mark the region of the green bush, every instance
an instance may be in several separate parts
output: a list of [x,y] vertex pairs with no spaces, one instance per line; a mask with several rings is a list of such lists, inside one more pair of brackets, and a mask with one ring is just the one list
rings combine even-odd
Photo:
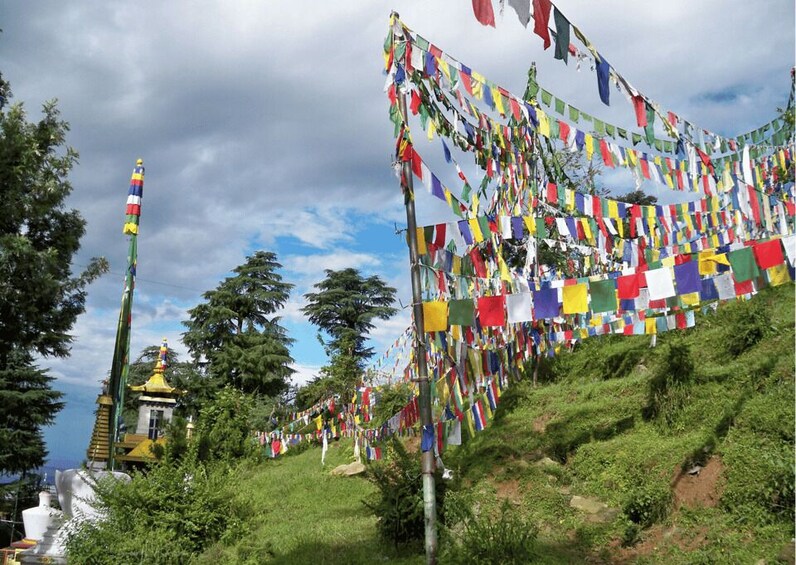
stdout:
[[[378,488],[372,500],[363,502],[377,516],[377,526],[380,536],[396,546],[424,539],[425,528],[422,479],[420,457],[409,455],[399,439],[393,438],[388,445],[388,454],[385,459],[368,465],[366,478]],[[440,524],[444,524],[445,517],[444,504],[446,484],[437,472],[436,481],[437,518]]]
[[99,564],[168,563],[186,563],[217,541],[234,539],[243,533],[241,525],[248,512],[247,507],[237,500],[231,485],[235,484],[234,473],[224,466],[219,465],[209,466],[196,462],[195,457],[187,456],[178,462],[164,460],[150,467],[146,473],[134,472],[130,484],[109,478],[96,482],[97,507],[105,516],[103,520],[95,522],[83,522],[69,535],[66,545],[70,562]]
[[623,506],[623,511],[630,521],[642,528],[646,528],[664,519],[668,513],[672,498],[671,491],[666,484],[656,481],[650,481],[645,484],[638,485],[629,491]]
[[228,386],[223,389],[201,410],[196,427],[198,458],[203,461],[233,461],[237,459],[255,456],[259,451],[252,437],[252,427],[251,418],[254,407],[254,398],[234,388]]
[[726,329],[723,338],[725,349],[728,354],[737,357],[755,345],[772,332],[772,328],[764,301],[759,300],[752,300],[748,301],[739,301],[726,307],[723,317]]
[[534,563],[540,556],[537,552],[537,528],[524,519],[521,513],[511,506],[509,502],[504,500],[498,516],[492,516],[485,513],[477,518],[471,517],[464,522],[464,528],[459,535],[452,534],[441,555],[440,563],[448,564],[501,565]]

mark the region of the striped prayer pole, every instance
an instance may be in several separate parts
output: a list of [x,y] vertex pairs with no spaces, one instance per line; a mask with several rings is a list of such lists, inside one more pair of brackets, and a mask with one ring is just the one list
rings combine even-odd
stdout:
[[128,262],[125,274],[125,279],[109,383],[109,393],[113,400],[113,408],[109,427],[110,449],[108,466],[110,470],[114,470],[115,449],[119,439],[119,432],[122,422],[124,396],[129,369],[129,364],[131,316],[137,263],[137,240],[142,199],[143,195],[144,171],[143,161],[138,159],[132,174],[126,205],[126,217],[122,232],[129,237]]

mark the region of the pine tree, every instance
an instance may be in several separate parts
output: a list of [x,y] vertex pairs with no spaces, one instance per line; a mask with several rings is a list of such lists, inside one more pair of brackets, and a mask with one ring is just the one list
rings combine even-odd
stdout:
[[289,365],[293,362],[288,348],[292,342],[274,314],[286,303],[293,285],[282,281],[281,275],[276,272],[281,267],[273,252],[258,251],[242,265],[234,269],[235,276],[226,278],[216,289],[203,294],[205,301],[189,311],[190,320],[182,323],[187,327],[183,340],[196,361],[204,356],[209,374],[219,385],[228,384],[245,392],[269,396],[279,395],[287,389],[287,380],[293,372]]
[[65,201],[72,189],[67,177],[79,155],[72,148],[64,146],[68,124],[61,120],[55,101],[44,103],[42,119],[37,123],[29,123],[22,103],[7,105],[11,94],[8,84],[0,77],[0,200],[3,204],[0,216],[0,473],[22,473],[42,465],[46,454],[41,428],[52,423],[56,414],[62,408],[61,393],[51,389],[53,378],[34,364],[36,357],[66,357],[69,353],[71,338],[69,333],[78,315],[84,311],[87,285],[108,268],[105,259],[93,259],[85,271],[76,276],[72,274],[70,265],[85,230],[85,222],[77,210],[65,209]]
[[308,303],[302,310],[308,317],[309,321],[319,328],[318,338],[324,346],[331,363],[322,369],[323,378],[315,385],[322,385],[339,393],[348,393],[357,383],[361,377],[365,361],[373,355],[373,349],[365,346],[370,331],[375,328],[373,320],[378,319],[387,320],[397,311],[393,306],[395,289],[388,286],[376,275],[364,279],[357,269],[349,268],[338,271],[326,270],[326,278],[314,286],[319,292],[305,294]]

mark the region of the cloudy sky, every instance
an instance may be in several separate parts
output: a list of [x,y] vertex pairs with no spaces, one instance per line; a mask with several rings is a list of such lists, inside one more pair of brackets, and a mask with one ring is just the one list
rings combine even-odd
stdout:
[[[121,228],[131,169],[139,156],[146,166],[132,341],[133,354],[165,337],[184,358],[180,323],[200,298],[257,249],[277,252],[285,279],[297,285],[282,318],[297,342],[293,350],[299,380],[309,378],[326,360],[312,327],[301,317],[302,295],[323,277],[323,270],[356,267],[366,275],[377,274],[397,288],[403,305],[410,297],[407,252],[395,230],[406,223],[402,203],[391,169],[392,127],[388,120],[381,52],[390,9],[397,10],[406,24],[472,68],[515,93],[522,93],[530,62],[537,61],[540,84],[585,111],[616,124],[633,127],[633,109],[618,95],[610,109],[600,104],[593,72],[555,61],[507,5],[495,29],[483,27],[474,19],[469,2],[395,0],[391,3],[373,1],[81,2],[4,0],[0,5],[0,70],[34,121],[44,100],[57,98],[64,119],[72,125],[67,142],[81,153],[70,178],[75,188],[68,205],[80,210],[88,225],[75,269],[99,254],[110,259],[111,272],[90,287],[86,313],[77,321],[72,356],[64,360],[42,360],[66,395],[67,406],[47,434],[52,459],[80,461],[88,442],[99,385],[110,367],[127,247]],[[645,94],[694,123],[727,136],[745,132],[769,121],[786,102],[794,56],[794,3],[790,0],[759,2],[720,0],[654,2],[558,0],[561,11],[587,35],[611,64]],[[383,351],[408,325],[408,311],[402,310],[393,320],[379,325],[373,336],[377,351]],[[419,224],[452,221],[450,213],[425,194],[418,195]],[[611,177],[612,188],[621,193],[632,187],[632,178]],[[664,199],[663,189],[649,187]]]

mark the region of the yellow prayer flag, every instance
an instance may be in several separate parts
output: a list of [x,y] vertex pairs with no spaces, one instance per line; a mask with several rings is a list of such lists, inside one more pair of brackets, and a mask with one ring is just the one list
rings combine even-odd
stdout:
[[541,135],[547,138],[551,137],[550,136],[550,124],[547,116],[541,109],[537,109],[537,116],[539,123],[538,130]]
[[680,296],[683,306],[694,306],[699,304],[700,300],[700,296],[699,292],[684,294]]
[[500,252],[498,252],[497,257],[499,265],[500,275],[501,279],[510,283],[512,280],[509,270]]
[[592,241],[593,239],[593,235],[591,231],[591,227],[590,224],[586,218],[581,218],[580,221],[585,235],[587,240]]
[[417,239],[418,254],[422,255],[427,253],[427,248],[425,238],[424,227],[419,227],[416,229]]
[[461,274],[461,259],[458,255],[454,255],[453,257],[452,266],[452,270],[453,274],[457,274],[457,275]]
[[468,220],[469,225],[475,242],[479,243],[484,240],[484,236],[482,233],[477,219],[473,218]]
[[465,417],[467,421],[468,428],[471,438],[475,436],[475,429],[472,411],[468,409],[465,412]]
[[575,191],[570,189],[565,189],[565,207],[570,210],[574,210],[575,206]]
[[675,257],[673,256],[669,256],[662,259],[661,258],[661,263],[663,267],[674,267],[675,263]]
[[712,259],[715,255],[715,250],[711,249],[708,250],[700,251],[698,255],[698,266],[700,275],[711,275],[716,274],[717,270],[716,263]]
[[657,329],[656,318],[645,318],[645,334],[649,335],[653,335],[657,333]]
[[442,58],[436,58],[437,63],[440,70],[449,81],[451,78],[449,66],[446,60]]
[[594,151],[594,140],[593,136],[587,133],[585,136],[585,145],[587,156],[587,160],[591,161]]
[[432,142],[436,128],[435,123],[432,119],[428,122],[427,135],[427,139]]
[[534,235],[536,231],[536,224],[534,216],[522,216],[525,225],[530,235]]
[[495,104],[497,110],[502,117],[506,114],[502,99],[502,96],[500,92],[497,88],[492,87],[491,90],[492,97]]
[[588,289],[586,283],[580,283],[574,285],[564,286],[562,290],[563,296],[563,314],[573,314],[586,313],[588,310]]
[[612,219],[619,219],[618,206],[617,201],[613,200],[608,200],[608,217]]
[[451,326],[451,335],[453,339],[453,340],[460,341],[461,339],[460,326],[456,325],[452,325],[454,326]]
[[782,263],[766,270],[768,274],[769,282],[771,286],[777,286],[788,283],[791,279],[788,270],[787,263]]
[[448,310],[448,303],[445,301],[423,301],[424,330],[426,332],[443,331],[447,330]]
[[479,100],[483,100],[483,85],[485,81],[485,77],[476,71],[472,71],[471,76],[473,80],[471,80],[472,91],[474,96]]
[[627,164],[633,167],[635,167],[637,163],[637,158],[635,154],[635,151],[631,149],[627,149],[625,152],[626,156]]

